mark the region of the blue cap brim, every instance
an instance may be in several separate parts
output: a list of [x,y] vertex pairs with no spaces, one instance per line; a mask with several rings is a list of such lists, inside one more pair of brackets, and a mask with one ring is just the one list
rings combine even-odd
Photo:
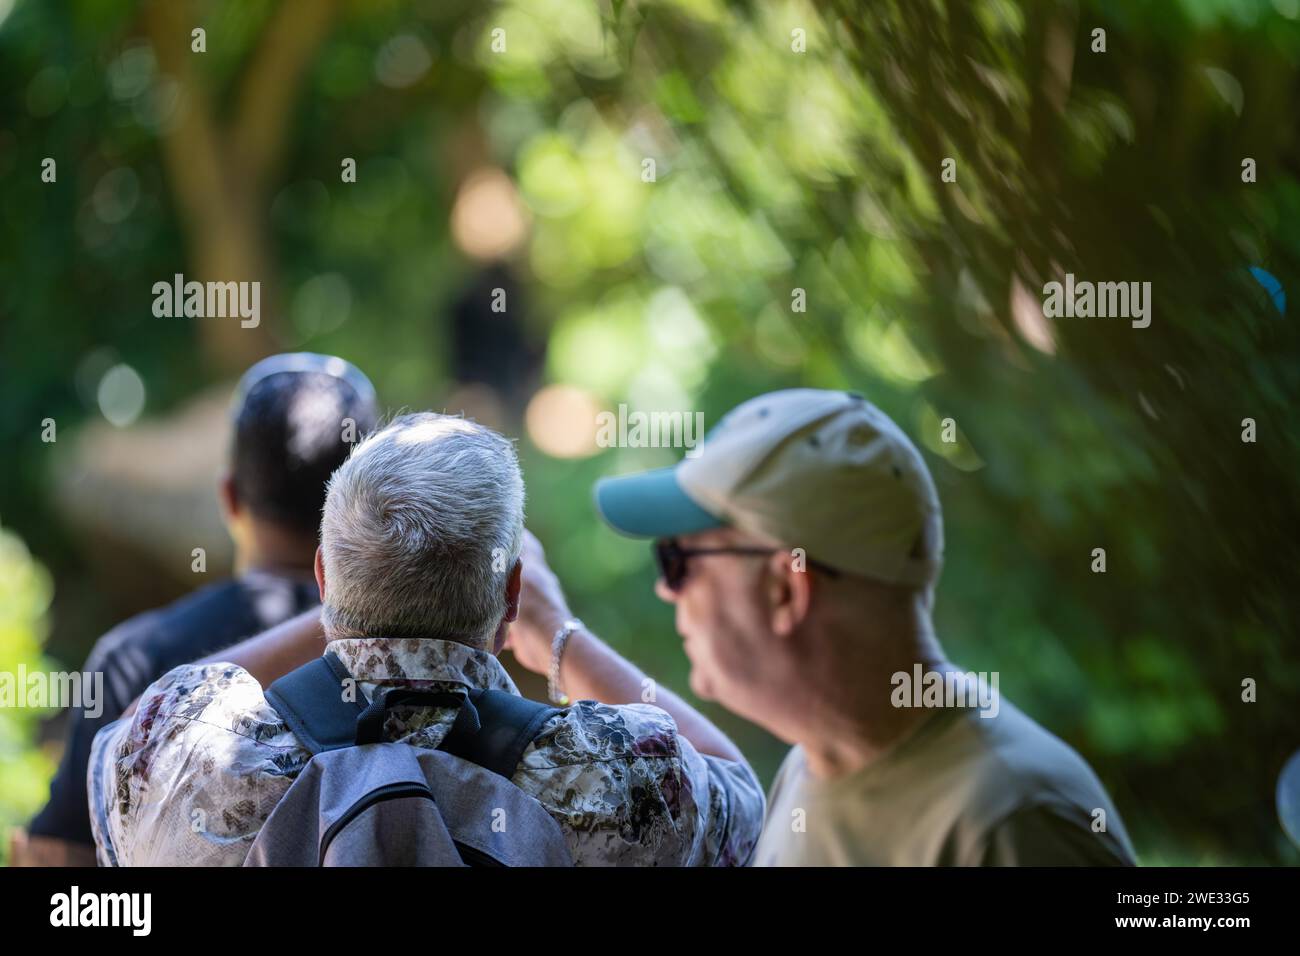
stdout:
[[674,467],[639,474],[603,479],[596,483],[594,494],[597,511],[613,529],[627,536],[661,538],[687,534],[724,526],[725,522],[702,508],[683,491],[676,479]]

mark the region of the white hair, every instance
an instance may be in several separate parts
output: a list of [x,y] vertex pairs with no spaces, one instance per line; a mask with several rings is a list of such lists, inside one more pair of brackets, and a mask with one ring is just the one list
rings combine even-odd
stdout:
[[326,583],[323,620],[327,637],[438,638],[480,647],[488,646],[506,610],[506,582],[522,547],[524,488],[513,444],[498,433],[463,418],[429,413],[402,415],[364,440],[330,479],[320,532]]

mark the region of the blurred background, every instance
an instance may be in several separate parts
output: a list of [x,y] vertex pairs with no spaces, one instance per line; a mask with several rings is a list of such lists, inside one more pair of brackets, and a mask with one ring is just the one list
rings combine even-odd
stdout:
[[[703,411],[710,427],[733,404],[764,390],[799,385],[858,390],[891,414],[926,452],[946,508],[948,555],[937,608],[939,637],[964,667],[1000,671],[1002,692],[1089,758],[1114,796],[1146,864],[1296,863],[1300,857],[1279,826],[1274,794],[1281,766],[1300,745],[1300,662],[1297,658],[1300,341],[1284,292],[1300,287],[1300,0],[907,0],[852,3],[568,0],[282,0],[53,3],[0,0],[0,670],[79,667],[93,641],[115,622],[227,573],[230,550],[214,498],[233,380],[257,357],[286,348],[339,354],[366,370],[387,407],[462,411],[517,437],[529,493],[529,517],[586,622],[667,685],[685,690],[686,665],[668,608],[653,597],[649,548],[608,532],[589,503],[598,476],[672,463],[680,451],[598,447],[595,414],[606,409]],[[62,739],[55,712],[0,710],[0,824],[23,821],[41,805]],[[1069,271],[1081,279],[1152,282],[1152,325],[1139,331],[1123,319],[1044,319],[1041,287]],[[174,276],[261,281],[262,323],[153,316],[153,284]],[[709,707],[768,783],[786,748],[754,727]],[[190,571],[194,546],[208,551],[207,576]],[[1107,573],[1092,573],[1093,548],[1106,549]],[[1257,681],[1257,701],[1242,702],[1244,679]]]

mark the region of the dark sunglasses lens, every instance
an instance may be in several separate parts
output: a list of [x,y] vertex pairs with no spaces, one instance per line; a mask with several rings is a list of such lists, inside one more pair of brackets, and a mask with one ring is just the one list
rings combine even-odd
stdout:
[[686,564],[685,556],[675,542],[670,540],[657,542],[655,551],[660,573],[669,589],[675,591],[679,589],[685,578]]

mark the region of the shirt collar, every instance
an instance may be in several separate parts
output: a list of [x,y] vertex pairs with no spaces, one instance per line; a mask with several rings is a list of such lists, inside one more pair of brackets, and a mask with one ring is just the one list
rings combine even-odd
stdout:
[[326,653],[333,652],[357,681],[379,684],[403,684],[415,681],[445,681],[459,683],[475,689],[496,689],[519,696],[516,686],[495,655],[456,642],[436,639],[347,638],[330,641],[325,648]]

